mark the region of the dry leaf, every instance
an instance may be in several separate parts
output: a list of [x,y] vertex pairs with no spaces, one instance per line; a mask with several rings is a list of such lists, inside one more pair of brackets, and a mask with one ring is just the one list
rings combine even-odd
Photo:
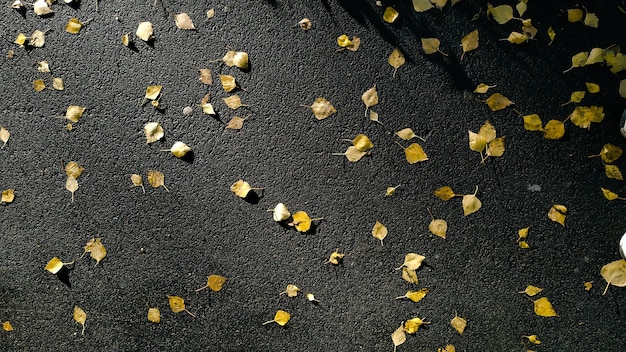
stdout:
[[234,56],[233,57],[233,64],[237,67],[243,70],[248,70],[249,68],[249,56],[247,52],[236,52]]
[[531,114],[529,115],[525,115],[523,116],[524,124],[524,128],[529,131],[543,131],[543,124],[539,115],[535,114]]
[[207,14],[207,19],[210,19],[214,17],[215,15],[215,10],[216,9],[212,8],[208,10],[207,9],[206,16]]
[[384,12],[383,15],[383,20],[388,23],[394,23],[398,17],[399,15],[398,11],[396,10],[392,7],[387,7]]
[[148,22],[140,22],[135,33],[137,37],[144,41],[150,41],[153,37],[153,28],[152,23]]
[[606,287],[603,294],[604,295],[608,289],[609,285],[613,285],[619,287],[626,287],[626,260],[622,259],[607,264],[602,267],[600,273],[607,283]]
[[396,297],[396,299],[401,299],[406,298],[414,302],[418,302],[422,300],[426,296],[429,291],[427,288],[423,288],[417,291],[412,291],[410,290],[403,296]]
[[40,16],[44,16],[46,15],[54,12],[49,6],[49,5],[46,0],[38,0],[33,3],[33,7],[34,13]]
[[551,45],[555,38],[556,34],[553,28],[550,26],[547,31],[548,36],[550,40],[549,45]]
[[387,187],[386,191],[385,192],[385,197],[389,197],[393,195],[398,187],[400,187],[400,185],[392,187]]
[[300,293],[301,289],[296,286],[297,285],[289,284],[288,283],[286,290],[280,293],[280,295],[285,294],[289,297],[296,297],[299,291]]
[[344,48],[353,45],[352,41],[349,38],[345,33],[337,38],[337,42],[339,46],[339,47]]
[[236,88],[237,86],[235,82],[235,78],[233,76],[229,75],[220,75],[220,80],[223,88],[225,92],[230,92]]
[[510,33],[506,40],[513,44],[522,44],[528,42],[529,38],[528,34],[516,32],[515,31]]
[[227,279],[228,278],[218,275],[212,274],[208,276],[206,285],[194,291],[198,292],[206,288],[210,288],[213,292],[218,292],[221,290]]
[[75,306],[73,310],[73,319],[78,323],[82,325],[82,330],[81,334],[84,335],[85,325],[87,316],[85,312],[80,307],[76,306]]
[[0,148],[1,149],[5,147],[10,137],[10,133],[5,127],[1,126],[0,127],[0,142],[4,143],[3,144]]
[[421,38],[421,40],[422,48],[425,54],[433,54],[437,52],[441,53],[445,56],[447,56],[447,54],[443,53],[440,49],[440,40],[436,38]]
[[466,195],[463,196],[462,204],[465,216],[469,215],[477,211],[481,208],[482,204],[480,200],[476,197],[476,194],[478,190],[478,186],[476,186],[476,190],[475,190],[474,194],[470,194]]
[[39,79],[37,80],[35,80],[32,82],[33,88],[36,92],[40,92],[45,89],[45,84],[43,80]]
[[411,128],[406,128],[394,133],[403,140],[409,140],[413,138],[417,137]]
[[160,85],[154,85],[146,88],[145,96],[144,98],[148,100],[157,100],[160,94],[161,94],[162,86]]
[[430,223],[429,226],[429,231],[435,235],[445,239],[448,227],[447,223],[445,220],[441,219],[435,219],[433,218]]
[[132,42],[130,38],[129,33],[126,33],[128,34],[124,34],[121,38],[121,41],[124,46],[129,47],[129,46],[131,43]]
[[315,297],[312,293],[307,293],[305,296],[309,302],[312,302],[318,304],[321,302],[317,299]]
[[212,74],[210,69],[206,68],[200,68],[199,70],[200,74],[199,81],[206,85],[211,85],[212,83]]
[[541,342],[538,338],[537,335],[532,335],[528,336],[521,336],[526,338],[530,341],[529,342],[534,344],[537,345],[541,344]]
[[564,122],[557,120],[549,120],[544,127],[544,138],[550,140],[556,140],[562,138],[565,132]]
[[53,89],[61,91],[64,90],[64,83],[62,79],[63,78],[53,78]]
[[191,19],[187,13],[181,13],[174,15],[175,23],[177,28],[185,30],[192,30],[196,29]]
[[84,248],[84,253],[89,253],[92,258],[96,260],[96,266],[107,254],[106,248],[104,246],[101,242],[101,238],[93,238],[89,240]]
[[212,104],[208,103],[203,103],[202,105],[201,103],[202,110],[203,108],[203,113],[211,115],[216,115],[216,112],[215,112],[213,107]]
[[500,93],[494,93],[488,98],[487,98],[486,102],[492,111],[498,111],[503,109],[513,104],[515,104],[514,103]]
[[161,150],[164,151],[169,151],[175,156],[179,158],[183,158],[185,155],[191,151],[191,148],[183,142],[179,141],[176,141],[169,150]]
[[581,52],[579,53],[574,55],[571,60],[572,62],[572,66],[566,70],[565,69],[564,73],[576,67],[580,67],[585,66],[586,63],[589,57],[589,53],[587,52]]
[[463,54],[461,57],[461,61],[463,58],[465,53],[474,50],[478,47],[479,43],[479,35],[478,30],[474,30],[463,37],[461,41],[461,45],[463,50]]
[[395,269],[397,270],[401,270],[400,269],[405,267],[408,269],[413,270],[417,270],[425,259],[425,257],[421,255],[414,253],[409,253],[405,255],[404,263],[399,267]]
[[167,295],[168,301],[169,301],[169,305],[171,309],[174,313],[178,313],[184,311],[186,312],[193,317],[195,317],[196,316],[186,309],[185,302],[183,298],[178,296],[171,296]]
[[452,187],[446,186],[444,186],[439,188],[433,192],[435,196],[444,201],[446,201],[456,196],[456,195],[451,188]]
[[387,228],[381,223],[377,220],[375,224],[373,227],[371,232],[373,237],[379,239],[381,243],[382,246],[383,244],[383,239],[387,236],[388,232]]
[[433,7],[432,3],[428,0],[412,0],[413,7],[416,12],[423,12],[433,8]]
[[14,189],[6,189],[8,190],[3,190],[1,194],[0,204],[8,204],[13,202],[15,196],[14,193]]
[[35,47],[43,47],[45,43],[45,32],[39,31],[40,30],[35,30],[31,35],[29,42],[29,45]]
[[245,119],[242,118],[238,116],[234,116],[228,123],[225,128],[230,129],[238,130],[242,129]]
[[528,285],[524,291],[523,291],[519,293],[524,293],[531,297],[536,295],[542,291],[543,291],[543,289],[532,285]]
[[281,326],[285,326],[290,319],[291,315],[287,312],[282,310],[278,310],[275,315],[274,319],[270,321],[265,322],[261,325],[265,325],[274,322]]
[[307,30],[311,29],[312,27],[311,21],[307,18],[302,18],[304,19],[300,20],[297,24],[301,29],[306,31]]
[[65,117],[68,120],[75,123],[79,121],[83,114],[86,109],[85,107],[82,107],[74,105],[70,105],[67,109]]
[[583,128],[590,128],[592,122],[599,123],[604,119],[605,115],[602,107],[594,106],[587,107],[581,106],[577,106],[570,116],[572,123],[577,126]]
[[392,77],[395,77],[398,68],[405,64],[405,58],[401,51],[397,48],[395,48],[390,55],[388,59],[388,64],[395,68],[394,69]]
[[65,265],[71,265],[75,262],[74,261],[66,263],[62,262],[60,258],[56,257],[53,257],[47,264],[45,267],[45,271],[46,270],[53,274],[57,274]]
[[583,23],[587,26],[594,28],[598,28],[599,24],[599,18],[593,13],[587,13],[585,16]]
[[558,223],[565,227],[565,219],[566,217],[567,209],[564,205],[554,204],[550,209],[548,214],[548,218],[553,221]]
[[536,315],[544,317],[550,317],[557,316],[557,314],[555,310],[550,302],[547,297],[542,297],[537,300],[533,301],[534,305],[534,311]]
[[234,110],[242,106],[242,103],[240,98],[238,95],[234,95],[226,98],[223,98],[223,100],[229,108]]
[[372,106],[373,106],[377,105],[379,101],[378,96],[377,90],[376,89],[376,85],[375,85],[362,94],[361,98],[364,103],[366,107],[365,114],[366,117],[367,115],[367,110]]
[[416,143],[413,143],[408,147],[404,149],[405,153],[405,157],[408,163],[410,164],[414,164],[418,162],[429,160],[426,154],[423,149],[420,145]]
[[501,157],[503,154],[505,150],[505,146],[504,137],[500,137],[495,139],[488,143],[486,155],[488,156]]
[[330,263],[334,265],[339,265],[340,263],[343,259],[345,255],[346,254],[340,253],[339,254],[338,249],[332,253],[331,254],[329,259],[327,263]]
[[568,21],[573,23],[576,22],[582,21],[584,13],[583,12],[581,9],[567,9],[568,17]]
[[[449,344],[442,348],[438,348],[437,352],[456,352],[456,349],[454,345]],[[452,0],[453,2],[456,0]],[[457,0],[455,1],[459,1],[461,0]]]
[[6,321],[4,322],[3,323],[3,329],[5,332],[9,332],[14,330],[12,325],[11,325],[10,321]]
[[314,102],[309,108],[312,110],[316,119],[321,120],[325,119],[330,116],[336,113],[337,111],[331,103],[323,97],[318,97]]
[[302,232],[305,233],[310,230],[312,224],[312,220],[305,211],[298,211],[292,215],[292,223],[288,224],[291,226],[294,226],[298,232]]
[[618,166],[614,165],[609,165],[605,164],[605,173],[608,178],[619,180],[623,181],[624,179],[622,174]]
[[283,203],[278,203],[273,209],[267,210],[272,212],[273,214],[273,220],[277,222],[280,222],[288,220],[291,216],[291,214],[287,208]]
[[131,181],[135,187],[141,187],[144,193],[145,193],[145,189],[143,185],[143,177],[137,174],[132,174],[131,177]]
[[450,323],[453,328],[461,335],[462,335],[467,325],[467,320],[461,317],[459,317],[455,312],[455,317],[452,319]]
[[487,14],[492,16],[499,24],[504,24],[514,18],[513,13],[513,8],[508,5],[502,5],[494,7],[490,4],[488,4]]
[[161,318],[159,309],[157,308],[149,308],[147,317],[148,321],[152,322],[153,323],[160,323]]
[[592,289],[593,285],[593,281],[586,281],[588,282],[584,282],[584,288],[586,291],[590,291]]
[[76,178],[72,177],[73,176],[68,176],[66,183],[66,191],[67,189],[70,193],[71,191],[71,200],[72,204],[74,200],[74,192],[78,190],[79,186],[77,181]]
[[346,156],[347,159],[351,162],[355,162],[359,161],[362,157],[368,154],[367,152],[362,151],[358,150],[355,146],[351,146],[349,147],[348,147],[345,153],[333,153],[333,155],[339,155]]
[[162,187],[168,192],[169,192],[168,188],[164,185],[164,174],[158,171],[154,170],[149,170],[147,171],[147,175],[148,183],[149,183],[151,187],[156,188]]
[[249,183],[245,181],[240,179],[230,186],[230,190],[236,195],[241,198],[246,198],[252,190],[252,189]]
[[84,24],[79,20],[75,18],[71,18],[66,25],[65,29],[67,33],[74,34],[78,34],[83,26]]
[[412,270],[406,267],[402,267],[402,278],[406,281],[410,283],[412,283],[416,285],[418,284],[418,278],[415,270]]
[[151,122],[144,125],[144,132],[146,137],[147,143],[152,143],[161,139],[164,135],[164,131],[162,127],[159,122]]
[[490,86],[484,83],[482,83],[478,85],[473,92],[482,94],[487,92],[490,88],[493,88],[497,86],[495,85]]
[[[391,335],[391,338],[394,346],[394,350],[392,351],[396,352],[396,347],[406,342],[406,337],[404,329],[404,325],[405,324],[401,323],[399,328],[394,331]],[[415,5],[415,0],[413,0]]]
[[591,93],[596,93],[600,92],[600,87],[599,85],[595,83],[585,82],[586,87],[588,92]]
[[49,73],[50,71],[49,65],[47,61],[41,61],[37,63],[37,68],[39,72]]

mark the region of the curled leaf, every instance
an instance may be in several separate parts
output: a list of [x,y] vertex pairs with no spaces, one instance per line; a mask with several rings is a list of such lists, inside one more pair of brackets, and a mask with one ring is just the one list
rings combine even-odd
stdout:
[[153,37],[153,28],[152,23],[148,22],[140,22],[135,33],[137,37],[146,42],[152,39]]

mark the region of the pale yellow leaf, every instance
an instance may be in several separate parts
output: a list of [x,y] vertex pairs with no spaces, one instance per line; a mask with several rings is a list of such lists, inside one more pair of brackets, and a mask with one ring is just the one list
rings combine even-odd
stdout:
[[187,13],[180,13],[175,15],[174,14],[175,23],[177,27],[177,28],[185,30],[192,30],[196,29],[191,19]]
[[554,204],[550,209],[548,214],[548,218],[553,221],[558,223],[565,227],[565,222],[567,210],[568,209],[564,206],[559,204]]
[[78,323],[82,325],[82,330],[81,334],[84,335],[85,325],[87,316],[84,310],[77,306],[74,306],[73,313],[73,319]]
[[373,227],[371,232],[373,237],[379,239],[381,243],[382,246],[383,244],[383,239],[387,236],[388,232],[387,228],[381,223],[377,220]]

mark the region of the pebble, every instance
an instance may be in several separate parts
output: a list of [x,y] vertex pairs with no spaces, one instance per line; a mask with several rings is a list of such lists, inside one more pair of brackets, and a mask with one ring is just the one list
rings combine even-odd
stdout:
[[187,116],[192,114],[193,112],[193,108],[189,106],[188,106],[183,109],[183,115]]

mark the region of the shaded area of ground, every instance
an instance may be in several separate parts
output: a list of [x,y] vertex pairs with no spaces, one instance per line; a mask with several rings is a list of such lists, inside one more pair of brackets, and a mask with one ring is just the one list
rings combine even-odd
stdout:
[[[9,142],[0,152],[0,189],[15,188],[16,201],[0,208],[0,320],[12,322],[14,332],[0,334],[2,350],[56,350],[369,351],[392,350],[390,335],[402,321],[418,316],[431,322],[397,350],[432,351],[451,342],[460,351],[524,351],[522,335],[537,334],[543,342],[536,351],[617,351],[625,348],[626,290],[612,287],[605,296],[600,267],[618,258],[617,241],[626,228],[623,202],[608,202],[599,191],[602,186],[625,196],[624,182],[607,179],[601,159],[593,158],[606,142],[626,147],[616,127],[625,101],[617,94],[620,77],[601,65],[564,72],[575,53],[616,44],[626,47],[623,35],[625,16],[614,3],[580,2],[601,19],[598,30],[567,21],[566,9],[577,5],[529,1],[526,15],[540,31],[535,39],[522,46],[499,40],[521,27],[516,20],[501,26],[485,16],[486,2],[463,0],[453,7],[416,14],[407,0],[395,4],[401,15],[396,25],[382,22],[383,6],[345,1],[157,1],[112,1],[76,5],[54,4],[55,15],[44,18],[2,7],[0,17],[6,18],[0,45],[0,124],[12,132]],[[525,132],[521,117],[511,108],[493,113],[471,89],[483,81],[512,100],[520,113],[537,113],[544,119],[566,120],[574,105],[561,106],[575,90],[585,90],[585,82],[599,83],[602,92],[586,95],[583,105],[603,105],[607,117],[587,130],[568,124],[563,140],[546,141],[540,132]],[[489,119],[506,142],[505,156],[480,163],[480,156],[468,148],[467,130],[477,131]],[[42,270],[49,258],[79,259],[86,241],[100,236],[109,254],[97,267],[87,257],[78,260],[64,281]],[[307,235],[273,222],[267,210],[279,202],[324,219]],[[407,126],[424,138],[429,161],[409,166],[393,133]],[[431,193],[444,184],[465,195],[478,187],[483,209],[465,218],[459,197],[443,203]],[[560,316],[539,318],[521,291],[528,285],[541,286]],[[338,155],[359,132],[369,135],[375,146],[371,154],[355,164]],[[418,272],[419,286],[407,284],[396,269],[409,251],[426,255],[426,265]],[[233,112],[227,108],[217,74],[235,75],[245,107]],[[31,81],[52,77],[36,70],[37,61],[48,60],[54,77],[63,77],[66,91],[33,91]],[[151,46],[134,37],[135,51],[120,45],[121,35],[134,32],[139,21],[152,21],[156,37]],[[170,190],[132,187],[130,174],[161,170]],[[62,166],[72,159],[85,167],[73,204],[66,189]],[[216,61],[230,48],[249,52],[252,69],[246,73]],[[376,83],[381,125],[366,119],[360,95]],[[228,187],[240,178],[264,189],[256,203],[234,197]],[[19,32],[30,33],[36,29],[47,30],[45,46],[27,51],[12,43]],[[323,96],[333,103],[339,113],[319,122],[303,105]],[[162,151],[181,139],[195,150],[193,162],[184,162]],[[162,111],[141,103],[147,85],[163,84]],[[148,146],[141,129],[149,121],[160,121],[165,131],[164,140]],[[447,240],[428,233],[428,209],[449,223]],[[279,295],[290,282],[315,295],[320,305]],[[84,117],[68,132],[62,118],[68,105],[87,106]],[[213,272],[229,278],[221,292],[196,291]],[[461,58],[460,38],[478,28],[480,47]],[[386,59],[395,46],[402,49],[408,61],[394,77]],[[447,56],[422,54],[421,37],[438,37]],[[169,311],[166,295],[182,296],[195,317]],[[553,203],[569,208],[565,229],[545,216]],[[343,34],[362,38],[357,52],[338,51],[336,38]],[[176,29],[173,14],[187,11],[196,25],[195,32]],[[409,290],[426,287],[431,291],[420,303],[393,299]],[[293,319],[284,327],[260,324],[272,319],[277,309],[289,310]],[[197,104],[208,92],[221,119],[204,116]],[[75,304],[88,312],[84,337],[71,315]],[[469,321],[462,337],[448,325],[455,311]],[[390,229],[383,246],[370,233],[377,219]],[[89,23],[75,36],[62,30],[72,16]],[[234,115],[248,117],[241,132],[223,129]],[[517,230],[529,226],[529,250],[517,248]],[[212,69],[214,84],[207,86],[198,81],[198,67]],[[346,256],[339,267],[324,263],[336,248]],[[146,321],[147,306],[161,309],[161,324]],[[314,28],[304,32],[294,25],[305,16],[311,19]],[[557,35],[551,46],[545,31],[552,25]],[[401,184],[394,196],[384,197],[385,188]],[[181,114],[185,105],[195,108],[191,116]],[[204,20],[210,7],[215,7],[215,18]],[[594,281],[591,291],[583,290],[585,281]]]

